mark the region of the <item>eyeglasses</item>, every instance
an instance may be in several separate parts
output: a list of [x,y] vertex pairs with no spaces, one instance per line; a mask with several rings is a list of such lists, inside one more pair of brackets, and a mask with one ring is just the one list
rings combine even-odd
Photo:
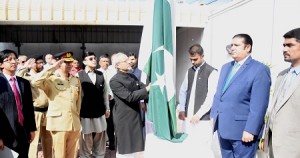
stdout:
[[96,60],[97,62],[97,58],[95,57],[88,57],[90,58],[86,58],[91,61]]
[[7,62],[11,63],[13,60],[17,62],[18,62],[18,59],[16,58],[7,58],[7,60],[3,60],[3,62]]

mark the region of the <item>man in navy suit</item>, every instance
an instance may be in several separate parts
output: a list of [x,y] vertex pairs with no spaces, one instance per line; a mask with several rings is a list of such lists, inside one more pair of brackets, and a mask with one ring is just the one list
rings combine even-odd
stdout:
[[238,157],[253,158],[258,147],[258,143],[261,136],[264,120],[264,116],[268,105],[271,81],[269,68],[263,64],[251,58],[252,45],[253,43],[250,36],[246,34],[238,34],[233,37],[231,45],[231,55],[234,60],[223,65],[221,70],[217,88],[212,107],[210,116],[212,117],[214,124],[213,129],[218,132],[221,150],[222,158],[234,158]]
[[4,50],[0,52],[0,69],[3,71],[0,75],[0,108],[4,115],[0,117],[4,124],[1,123],[0,130],[2,134],[0,136],[0,149],[3,149],[4,145],[10,148],[15,151],[19,154],[18,158],[28,158],[28,154],[29,144],[34,138],[34,132],[36,129],[35,119],[34,116],[33,103],[31,89],[29,81],[15,75],[17,68],[17,55],[14,51],[10,50]]

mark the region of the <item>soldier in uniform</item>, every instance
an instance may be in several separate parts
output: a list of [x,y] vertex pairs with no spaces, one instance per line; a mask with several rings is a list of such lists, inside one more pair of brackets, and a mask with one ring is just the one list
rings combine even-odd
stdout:
[[[35,117],[37,131],[35,131],[35,137],[33,141],[31,142],[29,150],[29,157],[32,158],[36,158],[37,156],[39,139],[41,139],[43,154],[44,158],[52,158],[52,140],[50,132],[46,130],[46,113],[48,109],[48,100],[46,95],[43,90],[33,86],[31,86],[33,101]],[[30,58],[18,72],[17,75],[26,79],[31,82],[37,74],[43,70],[43,65],[44,63],[42,54],[34,58]],[[26,71],[30,68],[29,72]]]
[[[33,80],[33,85],[43,89],[48,98],[49,105],[47,115],[47,120],[46,129],[50,131],[53,141],[53,148],[54,152],[53,156],[56,158],[77,158],[78,143],[80,132],[81,125],[80,124],[80,117],[79,117],[81,101],[81,86],[79,78],[71,75],[69,72],[71,68],[71,64],[74,59],[72,58],[73,52],[63,52],[55,55],[59,60],[53,64],[50,68],[44,71]],[[56,69],[58,69],[55,74],[53,74]]]

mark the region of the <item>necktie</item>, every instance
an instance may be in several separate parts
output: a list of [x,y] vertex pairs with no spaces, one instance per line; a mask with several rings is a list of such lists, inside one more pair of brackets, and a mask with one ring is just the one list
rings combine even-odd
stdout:
[[12,78],[11,76],[12,88],[15,98],[17,108],[18,116],[18,122],[19,122],[22,127],[23,125],[24,119],[21,106],[20,94],[19,94],[16,84],[16,80],[13,76]]
[[240,66],[238,65],[241,65],[236,62],[232,68],[228,76],[227,77],[225,84],[223,88],[223,94],[224,92],[227,88],[230,82],[230,81],[236,72],[238,67]]

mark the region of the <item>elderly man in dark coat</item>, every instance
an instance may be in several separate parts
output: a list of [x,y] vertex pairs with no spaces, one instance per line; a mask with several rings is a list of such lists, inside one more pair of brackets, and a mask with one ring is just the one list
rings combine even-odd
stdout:
[[115,131],[117,140],[117,158],[118,156],[126,155],[126,157],[142,157],[144,149],[143,128],[143,124],[141,119],[140,112],[139,101],[144,99],[148,99],[148,93],[151,87],[145,85],[141,82],[132,74],[128,73],[131,68],[128,58],[125,54],[121,53],[117,53],[115,56],[116,67],[118,70],[117,74],[110,79],[110,87],[113,93],[115,100],[115,105],[113,109],[113,119],[115,127]]

